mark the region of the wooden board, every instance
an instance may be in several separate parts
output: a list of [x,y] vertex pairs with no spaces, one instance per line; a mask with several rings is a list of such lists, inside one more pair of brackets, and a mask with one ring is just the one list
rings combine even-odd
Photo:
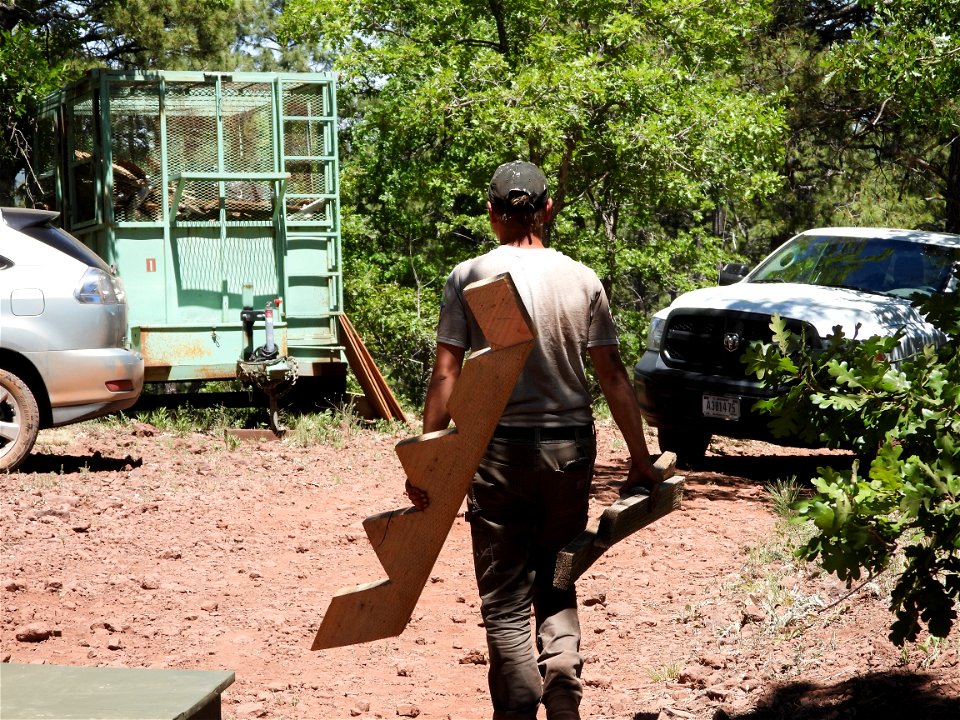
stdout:
[[430,506],[423,512],[410,507],[374,515],[365,519],[364,528],[388,578],[340,589],[331,600],[312,646],[313,651],[398,636],[407,624],[465,496],[477,468],[534,342],[533,326],[509,275],[500,276],[469,285],[464,291],[466,301],[482,329],[490,347],[471,355],[465,362],[447,407],[456,427],[400,441],[395,449],[409,482],[428,491]]
[[388,420],[395,419],[407,424],[407,420],[400,405],[359,335],[345,313],[339,316],[343,342],[348,362],[373,409],[382,418]]
[[[650,496],[642,492],[620,498],[610,506],[578,536],[558,554],[553,581],[554,586],[561,589],[567,589],[611,546],[672,511],[680,507],[685,477],[671,476],[659,486],[651,506]],[[676,460],[674,454],[665,454],[655,463],[663,469],[667,467],[672,475]]]
[[[682,487],[675,482],[660,488],[658,492],[666,488],[670,495],[666,498],[658,497],[654,499],[653,507],[648,509],[649,501],[643,491],[623,497],[604,510],[597,521],[595,544],[605,547],[609,547],[669,512],[678,508],[681,500]],[[676,454],[668,451],[661,454],[653,465],[662,473],[662,478],[666,481],[674,477],[677,459]],[[644,508],[637,507],[642,503],[647,503]]]

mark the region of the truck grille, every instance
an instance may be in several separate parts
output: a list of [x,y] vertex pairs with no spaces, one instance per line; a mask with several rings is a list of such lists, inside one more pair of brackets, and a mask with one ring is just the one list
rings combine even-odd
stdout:
[[[766,314],[730,311],[711,311],[697,310],[696,312],[676,311],[671,314],[665,331],[662,353],[663,360],[668,366],[693,372],[737,378],[748,377],[740,358],[753,341],[771,342],[772,334],[770,328],[771,316]],[[795,320],[787,320],[787,327],[795,334],[803,334],[809,347],[819,347],[820,343],[816,330],[810,324]]]

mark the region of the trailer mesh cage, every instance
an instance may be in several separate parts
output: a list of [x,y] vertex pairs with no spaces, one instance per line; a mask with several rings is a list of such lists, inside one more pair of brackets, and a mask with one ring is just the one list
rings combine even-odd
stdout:
[[[74,87],[70,97],[55,96],[47,103],[47,122],[41,130],[38,147],[50,148],[57,121],[68,134],[64,146],[73,156],[66,159],[65,195],[71,195],[74,222],[94,221],[97,163],[109,160],[102,179],[112,186],[112,219],[117,222],[160,221],[165,210],[178,221],[199,223],[242,222],[272,222],[275,198],[275,175],[282,171],[286,176],[284,212],[287,218],[330,225],[333,221],[329,200],[336,190],[333,102],[330,83],[287,82],[279,90],[275,82],[221,80],[214,83],[209,75],[195,81],[146,75],[128,79],[116,77],[106,84],[106,93],[95,83]],[[44,194],[54,195],[52,155],[42,152],[44,161],[39,168]],[[107,129],[108,151],[96,158],[96,140]],[[53,206],[53,197],[43,199]]]
[[318,362],[343,359],[336,324],[342,305],[335,80],[323,73],[128,72],[97,70],[46,98],[35,144],[35,167],[40,183],[39,206],[59,209],[63,226],[117,267],[127,284],[131,310],[131,336],[148,360],[148,379],[168,379],[174,375],[229,376],[237,348],[223,349],[224,333],[230,333],[250,292],[257,307],[282,296],[284,320],[277,329],[299,355],[306,374]]

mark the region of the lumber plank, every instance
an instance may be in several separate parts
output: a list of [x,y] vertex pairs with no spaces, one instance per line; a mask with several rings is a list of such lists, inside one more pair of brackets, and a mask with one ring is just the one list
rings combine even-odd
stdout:
[[339,318],[343,334],[344,346],[348,361],[365,395],[373,408],[381,418],[389,419],[390,412],[382,393],[376,383],[371,369],[364,354],[359,348],[362,344],[346,314],[341,314]]
[[[609,547],[647,525],[653,520],[678,508],[681,498],[680,494],[664,497],[658,494],[649,513],[645,510],[634,510],[634,507],[642,501],[644,497],[633,494],[623,498],[604,510],[599,519],[595,542],[602,546]],[[661,472],[664,480],[674,477],[677,459],[674,452],[663,452],[653,465]]]
[[[369,385],[374,397],[374,404],[380,411],[380,415],[385,419],[393,418],[393,406],[390,401],[392,394],[376,364],[352,323],[346,315],[342,315],[350,342]],[[365,387],[364,392],[368,392]]]
[[587,529],[571,542],[558,554],[554,573],[553,586],[564,591],[573,586],[577,579],[608,549],[594,543],[596,533]]
[[343,334],[344,345],[348,361],[373,408],[384,419],[395,419],[407,423],[407,419],[400,405],[362,340],[346,314],[342,313],[339,318]]
[[533,327],[509,274],[469,285],[464,291],[466,302],[480,325],[490,346],[467,357],[447,406],[455,427],[406,439],[394,447],[409,482],[427,491],[431,503],[423,512],[409,507],[370,516],[362,524],[388,578],[340,589],[331,600],[311,648],[317,650],[398,636],[407,624],[459,510],[474,475],[533,344]]
[[478,281],[465,288],[464,295],[470,309],[478,323],[490,350],[494,351],[524,342],[532,338],[532,321],[512,282],[505,283],[503,278],[509,278],[509,274],[502,274]]
[[[652,505],[649,495],[642,493],[632,494],[617,500],[583,532],[561,550],[557,557],[553,582],[554,586],[560,589],[567,589],[612,545],[676,509],[680,507],[685,477],[673,476],[662,483],[655,494]],[[597,537],[602,531],[603,537]]]
[[477,462],[491,439],[496,423],[489,420],[491,414],[499,419],[524,364],[532,342],[528,342],[494,351],[489,348],[473,355],[465,362],[458,381],[454,388],[448,401],[448,410],[458,430],[464,435],[470,437],[472,446],[480,452]]

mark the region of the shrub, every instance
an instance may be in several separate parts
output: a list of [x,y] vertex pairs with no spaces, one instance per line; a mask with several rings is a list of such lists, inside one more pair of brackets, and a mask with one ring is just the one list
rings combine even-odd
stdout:
[[849,583],[860,578],[863,569],[872,575],[888,566],[898,547],[902,547],[906,563],[891,593],[891,610],[895,615],[889,638],[898,645],[914,641],[924,624],[933,637],[946,637],[953,625],[960,588],[960,358],[956,344],[960,331],[960,308],[956,294],[934,297],[919,304],[924,315],[947,335],[947,342],[936,348],[927,347],[913,357],[895,363],[888,359],[899,338],[848,338],[836,327],[824,350],[813,353],[775,316],[771,324],[774,334],[771,344],[755,343],[744,356],[749,370],[770,386],[783,389],[780,395],[757,406],[772,415],[771,427],[777,435],[793,434],[830,446],[856,449],[861,459],[847,473],[824,467],[813,481],[817,494],[795,504],[799,521],[812,521],[817,532],[797,553],[806,560],[819,559],[824,568]]

